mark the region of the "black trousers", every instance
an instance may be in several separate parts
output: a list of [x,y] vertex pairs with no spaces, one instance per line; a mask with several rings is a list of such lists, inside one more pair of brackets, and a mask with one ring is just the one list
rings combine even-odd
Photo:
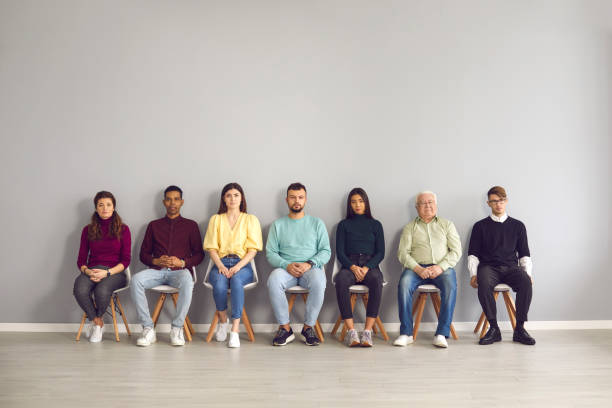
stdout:
[[479,265],[477,270],[478,296],[481,305],[487,319],[489,320],[496,320],[496,304],[493,292],[495,286],[500,283],[508,284],[516,293],[516,315],[517,321],[522,322],[527,321],[528,313],[532,297],[532,283],[530,277],[523,269],[518,266],[499,266]]
[[[363,281],[357,282],[355,276],[352,271],[342,268],[335,277],[335,284],[337,299],[342,319],[348,319],[353,318],[350,299],[349,287],[356,284],[366,285],[369,289],[368,302],[366,309],[366,316],[374,318],[378,316],[382,293],[383,275],[378,267],[368,270]],[[371,257],[367,255],[350,255],[349,257],[354,264],[361,267],[367,263]]]
[[[109,305],[111,297],[114,291],[126,285],[126,278],[125,273],[121,272],[110,276],[103,279],[98,283],[91,281],[89,277],[82,273],[75,279],[73,293],[79,305],[87,315],[90,320],[103,316]],[[91,295],[92,291],[95,299],[95,305]]]

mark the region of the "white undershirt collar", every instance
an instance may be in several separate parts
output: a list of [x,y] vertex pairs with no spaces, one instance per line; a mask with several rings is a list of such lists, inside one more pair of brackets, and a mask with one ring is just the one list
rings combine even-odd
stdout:
[[507,213],[504,213],[502,216],[498,217],[493,214],[490,215],[490,217],[493,221],[503,223],[508,217]]

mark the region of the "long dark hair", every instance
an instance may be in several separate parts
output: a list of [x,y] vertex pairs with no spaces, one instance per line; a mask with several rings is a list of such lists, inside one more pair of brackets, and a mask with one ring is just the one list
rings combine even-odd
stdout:
[[346,219],[352,218],[356,215],[351,206],[351,197],[354,195],[359,195],[363,200],[365,205],[365,209],[364,214],[367,218],[372,219],[371,211],[370,208],[369,199],[366,192],[360,187],[356,187],[351,190],[347,198],[347,202]]
[[[95,196],[93,200],[94,204],[94,208],[96,208],[99,200],[103,198],[108,198],[112,201],[114,209],[111,220],[109,231],[109,235],[120,240],[123,227],[122,220],[116,210],[116,200],[112,193],[105,191],[100,191]],[[91,218],[91,222],[88,227],[88,240],[98,240],[102,238],[100,226],[101,219],[95,210]]]
[[220,204],[218,214],[222,214],[227,212],[228,210],[227,206],[224,200],[224,196],[229,190],[234,189],[240,192],[241,196],[241,201],[239,211],[246,213],[247,211],[247,205],[245,196],[242,187],[237,183],[233,182],[225,185],[222,190],[220,200]]

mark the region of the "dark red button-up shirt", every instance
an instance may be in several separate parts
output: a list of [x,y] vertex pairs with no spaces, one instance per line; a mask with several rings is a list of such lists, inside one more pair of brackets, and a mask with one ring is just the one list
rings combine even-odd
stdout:
[[140,260],[149,267],[156,269],[162,268],[153,264],[153,258],[158,258],[163,255],[174,256],[185,261],[185,268],[196,266],[202,262],[204,258],[204,254],[201,235],[197,223],[192,220],[184,218],[180,215],[172,220],[166,216],[160,219],[155,220],[149,223],[141,246],[140,255]]

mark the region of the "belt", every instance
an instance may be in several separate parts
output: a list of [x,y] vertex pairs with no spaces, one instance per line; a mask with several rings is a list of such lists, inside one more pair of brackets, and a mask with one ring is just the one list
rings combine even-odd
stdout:
[[229,254],[224,257],[226,258],[235,258],[239,259],[241,258],[237,255],[233,254]]

